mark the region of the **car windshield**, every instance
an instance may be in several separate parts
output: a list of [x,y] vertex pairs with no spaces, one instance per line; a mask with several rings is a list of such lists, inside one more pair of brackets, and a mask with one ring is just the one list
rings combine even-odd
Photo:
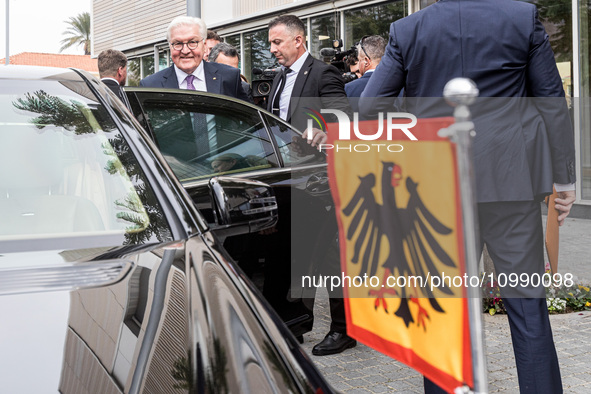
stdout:
[[[171,234],[153,193],[129,147],[110,116],[85,83],[79,81],[42,79],[44,80],[3,80],[0,92],[0,227],[0,251],[11,251],[57,248],[74,245],[78,248],[114,245],[127,245],[168,240]],[[78,240],[64,244],[63,239]],[[25,250],[17,245],[28,245]]]

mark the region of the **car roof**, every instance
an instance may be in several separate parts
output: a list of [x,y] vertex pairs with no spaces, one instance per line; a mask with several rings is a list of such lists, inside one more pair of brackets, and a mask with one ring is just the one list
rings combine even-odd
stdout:
[[0,78],[5,79],[30,79],[37,80],[42,79],[65,80],[74,80],[79,81],[83,79],[81,77],[77,72],[72,69],[64,68],[37,66],[13,65],[8,65],[0,67]]

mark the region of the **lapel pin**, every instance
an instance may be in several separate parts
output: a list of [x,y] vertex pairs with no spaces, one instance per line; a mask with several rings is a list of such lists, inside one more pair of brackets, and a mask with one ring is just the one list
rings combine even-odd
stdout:
[[306,71],[305,70],[304,75],[307,75],[308,73],[308,71]]
[[216,80],[216,77],[213,77],[213,80]]

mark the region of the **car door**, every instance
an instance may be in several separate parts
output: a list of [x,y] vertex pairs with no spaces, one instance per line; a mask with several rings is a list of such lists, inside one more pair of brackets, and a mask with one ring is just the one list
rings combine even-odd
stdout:
[[[313,291],[302,298],[299,276],[315,271],[315,261],[320,261],[328,244],[335,238],[336,224],[327,180],[325,155],[309,146],[300,133],[278,118],[255,106],[224,96],[181,90],[126,88],[133,112],[149,133],[200,211],[210,223],[214,222],[207,186],[208,179],[215,175],[228,175],[258,180],[272,186],[279,205],[279,221],[275,229],[266,232],[229,237],[224,244],[225,249],[262,291],[266,298],[297,335],[311,330]],[[224,160],[233,162],[222,167],[215,162]]]

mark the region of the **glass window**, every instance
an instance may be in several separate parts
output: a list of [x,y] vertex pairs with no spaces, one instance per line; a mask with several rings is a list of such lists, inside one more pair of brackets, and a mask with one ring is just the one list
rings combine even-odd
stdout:
[[284,166],[289,167],[310,164],[318,164],[325,163],[326,159],[325,155],[309,145],[301,136],[301,134],[295,131],[288,125],[269,115],[265,114],[264,115],[277,145]]
[[154,58],[153,54],[151,54],[147,56],[143,56],[141,59],[142,67],[142,78],[144,78],[149,75],[154,74]]
[[[42,248],[48,239],[65,239],[76,236],[81,241],[76,243],[80,248],[89,247],[86,243],[108,245],[144,243],[153,239],[161,241],[171,236],[150,185],[146,182],[141,168],[107,112],[83,82],[48,80],[2,81],[3,92],[0,96],[2,119],[0,126],[0,166],[11,171],[0,171],[0,241],[36,240],[30,248]],[[58,243],[51,247],[59,248]]]
[[154,96],[138,92],[145,112],[160,150],[181,182],[210,177],[213,174],[230,174],[274,167],[278,166],[269,137],[259,112],[255,109],[229,101],[187,93],[178,93]]
[[233,46],[240,52],[240,36],[238,33],[237,35],[229,36],[224,37],[225,42]]
[[127,81],[126,86],[138,86],[141,79],[140,64],[140,59],[138,58],[128,59],[128,67]]
[[407,11],[406,2],[399,0],[373,6],[344,11],[345,25],[345,41],[344,50],[349,49],[365,35],[380,35],[387,40],[389,33],[389,27],[391,23],[407,15]]
[[[558,70],[563,82],[563,86],[569,107],[572,111],[573,105],[572,97],[573,91],[572,85],[573,59],[572,18],[572,2],[551,2],[534,0],[529,2],[537,5],[539,17],[549,36],[551,45],[554,52]],[[581,151],[581,159],[582,163],[589,162],[590,157],[588,137],[589,130],[588,113],[585,116],[585,109],[582,107],[583,121],[583,130],[588,130],[585,138],[585,131],[581,133],[583,139],[587,138],[587,147],[583,143]],[[583,198],[591,199],[591,174],[587,171],[586,177],[584,164],[582,178],[583,184]],[[589,42],[582,39],[581,53],[585,56],[585,43]],[[571,117],[573,113],[571,110]]]
[[[154,70],[154,72],[156,72],[162,70],[166,68],[171,64],[170,61],[170,55],[168,50],[160,50],[159,53],[159,59],[158,57],[159,62],[159,66],[158,70]],[[148,75],[144,75],[144,77],[146,76]]]
[[333,13],[328,15],[324,15],[319,17],[310,18],[311,34],[308,40],[310,53],[316,58],[321,59],[320,50],[323,48],[332,48],[332,41],[340,38],[339,22],[338,13]]
[[268,41],[268,31],[267,28],[244,34],[244,74],[249,81],[253,81],[252,69],[256,67],[262,70],[270,67],[275,63],[275,59],[270,52],[270,45]]
[[420,0],[420,8],[422,9],[437,2],[437,0]]
[[243,65],[242,59],[242,55],[240,55],[241,48],[240,43],[240,35],[238,34],[239,35],[228,36],[224,37],[224,41],[229,44],[233,46],[237,51],[239,53],[240,59],[239,68],[242,69],[242,63]]
[[591,19],[591,2],[588,0],[582,0],[579,13],[579,31],[580,53],[579,57],[581,86],[579,107],[581,123],[580,146],[580,164],[581,164],[579,176],[581,180],[581,198],[585,200],[591,200],[591,85],[590,81],[591,57],[591,27],[590,23]]

